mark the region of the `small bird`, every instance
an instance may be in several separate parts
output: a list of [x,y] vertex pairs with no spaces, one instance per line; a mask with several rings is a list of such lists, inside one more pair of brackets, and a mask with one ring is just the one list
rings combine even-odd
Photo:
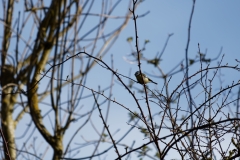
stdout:
[[135,74],[137,80],[140,84],[144,84],[145,82],[145,84],[151,82],[155,84],[157,84],[157,83],[153,81],[149,78],[143,73],[142,74],[142,78],[140,72],[141,71],[137,71]]

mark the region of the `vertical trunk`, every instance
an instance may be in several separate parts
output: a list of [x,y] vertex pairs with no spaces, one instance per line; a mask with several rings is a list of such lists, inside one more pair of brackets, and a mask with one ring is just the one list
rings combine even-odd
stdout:
[[[12,82],[14,78],[13,73],[14,75],[13,68],[9,67],[5,65],[5,61],[6,59],[10,41],[11,37],[11,29],[12,19],[14,4],[14,0],[8,0],[8,5],[4,14],[4,23],[6,27],[4,27],[2,45],[1,53],[2,51],[1,58],[1,88],[5,87],[2,92],[1,99],[1,123],[3,134],[4,137],[7,143],[4,146],[5,159],[10,159],[9,157],[10,155],[12,160],[16,159],[15,138],[14,132],[15,130],[15,125],[14,121],[12,117],[13,109],[13,107],[16,101],[16,95],[8,94],[12,92],[13,88],[11,87],[6,87],[6,85]],[[9,153],[7,151],[6,145],[8,147]]]
[[62,145],[63,140],[63,136],[61,135],[57,136],[54,137],[55,141],[55,146],[53,147],[54,151],[54,154],[52,159],[55,160],[60,160],[63,154],[63,143]]
[[[2,96],[1,116],[1,125],[2,127],[3,135],[7,143],[7,144],[4,145],[4,149],[5,157],[6,159],[10,159],[9,157],[10,155],[12,160],[16,159],[16,155],[15,136],[15,123],[12,116],[13,111],[13,107],[16,101],[16,95],[14,95],[8,94],[12,92],[12,88],[8,87],[10,88],[4,90]],[[6,146],[8,147],[9,155],[8,154]]]

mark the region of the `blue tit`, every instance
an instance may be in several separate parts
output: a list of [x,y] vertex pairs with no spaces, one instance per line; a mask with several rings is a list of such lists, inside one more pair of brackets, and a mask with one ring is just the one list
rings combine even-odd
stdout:
[[149,78],[143,73],[142,74],[143,77],[141,77],[140,71],[137,71],[135,74],[137,81],[141,84],[146,83],[144,84],[151,82],[155,84],[157,84],[157,83],[153,81]]

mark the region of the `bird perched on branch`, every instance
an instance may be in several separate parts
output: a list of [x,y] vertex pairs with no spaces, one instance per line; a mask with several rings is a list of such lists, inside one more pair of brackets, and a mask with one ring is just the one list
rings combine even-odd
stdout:
[[142,74],[142,78],[140,72],[141,71],[137,71],[135,74],[137,81],[141,84],[146,84],[150,82],[155,83],[153,84],[157,84],[157,83],[153,81],[149,78],[143,73]]

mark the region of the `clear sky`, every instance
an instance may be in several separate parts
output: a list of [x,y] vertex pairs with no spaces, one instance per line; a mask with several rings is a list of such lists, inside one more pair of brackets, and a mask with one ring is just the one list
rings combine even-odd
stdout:
[[[149,12],[146,16],[137,19],[137,23],[140,49],[147,38],[151,42],[147,44],[146,49],[143,53],[145,57],[154,58],[157,53],[162,51],[165,42],[169,34],[174,33],[170,39],[162,57],[161,68],[166,74],[185,58],[185,50],[187,42],[187,36],[188,26],[192,5],[192,0],[177,1],[173,0],[145,0],[137,9],[137,14],[140,15]],[[201,51],[206,54],[206,58],[215,58],[219,53],[222,46],[222,53],[218,60],[212,62],[210,66],[216,66],[218,61],[220,61],[222,54],[225,54],[222,64],[227,64],[237,65],[236,59],[240,60],[240,1],[235,0],[229,1],[225,0],[217,1],[197,0],[196,3],[191,26],[191,38],[189,49],[189,58],[194,59],[197,55],[199,42]],[[119,73],[128,76],[131,69],[131,78],[135,79],[134,74],[138,69],[137,63],[129,56],[131,49],[127,41],[127,37],[135,37],[133,20],[130,21],[112,48],[108,51],[109,53],[102,59],[110,65],[111,55],[113,55],[114,67]],[[127,125],[128,120],[128,111],[118,105],[111,103],[110,115],[108,121],[112,132],[119,130],[114,136],[117,141],[131,126]],[[87,81],[87,86],[96,90],[100,84],[103,88],[107,87],[111,81],[111,73],[98,65],[89,73]],[[119,101],[133,111],[138,111],[135,102],[128,92],[115,79],[113,91],[113,96]],[[150,78],[158,83],[159,85],[149,84],[149,88],[159,90],[163,88],[163,80],[156,77],[161,75],[159,71],[151,65],[144,62],[142,64],[142,71],[156,76]],[[134,146],[137,147],[148,141],[139,133],[139,130],[135,129],[121,142],[131,145],[133,140],[137,140]],[[79,134],[74,143],[79,144],[84,142],[82,138],[89,140],[97,139],[97,135],[90,124]],[[233,80],[238,81],[240,78],[240,74],[236,72],[229,72],[222,70],[224,85],[230,84]],[[122,0],[120,6],[111,14],[114,16],[124,16],[128,9],[129,0]],[[173,77],[170,82],[170,90],[173,90],[181,81],[183,76],[182,73]],[[101,132],[102,123],[97,110],[93,114],[92,122],[98,127]],[[106,34],[112,31],[119,20],[112,19],[108,22],[104,32]],[[77,157],[89,156],[93,151],[88,148],[83,148]],[[84,35],[85,31],[92,25],[96,24],[97,18],[92,21],[87,21],[87,25],[83,27],[83,31],[80,34]],[[94,13],[100,13],[102,1],[95,1],[94,6]],[[91,108],[93,104],[93,99],[88,99],[83,101],[78,105],[83,105]],[[115,159],[116,155],[113,149],[107,153],[106,159]],[[190,73],[196,72],[199,68],[199,63],[192,66]],[[110,146],[106,144],[100,146],[99,152],[103,151]],[[66,134],[70,137],[75,128],[69,130]],[[135,89],[137,97],[142,98],[143,94],[138,93]],[[98,50],[102,47],[100,42],[95,49]],[[158,108],[152,108],[152,112],[159,112]],[[106,110],[107,102],[102,108],[104,113]],[[22,135],[22,129],[18,128],[18,134]],[[133,153],[131,159],[135,159],[137,154]],[[141,88],[140,84],[134,84],[134,87]],[[193,95],[198,95],[200,91],[194,91]],[[173,155],[169,155],[169,158],[178,158]],[[84,95],[91,94],[87,90]],[[123,78],[123,81],[128,82],[128,79]],[[143,99],[140,104],[145,105]],[[79,126],[79,122],[72,126]],[[80,42],[83,47],[85,42]],[[124,153],[124,147],[120,150]],[[215,85],[215,89],[220,87]],[[203,100],[199,98],[198,102]],[[46,117],[46,123],[49,121]],[[26,120],[23,124],[29,122]],[[132,44],[134,50],[134,43]],[[135,63],[128,63],[132,61]]]
[[[166,74],[169,71],[185,58],[185,51],[187,40],[187,36],[188,26],[192,4],[191,0],[186,1],[160,0],[149,0],[142,3],[137,10],[137,14],[140,15],[150,11],[150,13],[144,17],[137,20],[140,47],[147,38],[150,42],[143,53],[147,58],[154,58],[157,52],[161,52],[167,38],[168,34],[172,33],[174,34],[170,39],[167,47],[162,57],[161,67]],[[223,60],[223,64],[237,64],[235,59],[240,57],[240,18],[239,1],[197,1],[194,12],[191,31],[191,39],[189,49],[189,58],[193,59],[197,56],[198,48],[198,43],[200,44],[201,52],[206,53],[206,57],[212,59],[217,57],[222,47],[223,47],[222,54],[226,54]],[[120,74],[128,75],[131,68],[132,72],[131,78],[134,78],[134,73],[138,68],[137,63],[131,64],[126,61],[125,58],[132,59],[128,55],[132,52],[126,40],[129,37],[134,37],[134,25],[132,20],[120,36],[115,46],[109,51],[114,56],[114,66]],[[118,106],[112,105],[109,121],[110,127],[113,131],[121,129],[120,133],[115,135],[116,137],[120,136],[124,129],[131,128],[126,123],[128,119],[126,115],[127,113],[124,109]],[[115,83],[113,97],[122,102],[133,111],[138,111],[132,98],[124,88]],[[227,70],[222,70],[224,85],[229,84],[234,80],[239,80],[240,76],[237,72],[228,73]],[[133,137],[137,140],[135,146],[138,146],[147,141],[137,133],[139,131],[136,129],[122,142],[132,142]],[[153,75],[162,75],[154,67],[142,62],[142,69],[145,73],[149,73]],[[93,69],[101,72],[95,72],[89,79],[95,81],[94,77],[105,77],[101,74],[106,72],[101,67]],[[150,84],[149,87],[153,89],[162,89],[163,81],[153,76],[154,81],[158,82],[158,86]],[[181,82],[182,74],[180,80],[178,76],[173,77],[169,87],[172,89]],[[199,70],[200,64],[198,63],[191,68],[189,73],[193,73]],[[121,7],[112,15],[118,15],[125,11]],[[110,54],[104,58],[110,65]],[[211,63],[212,66],[216,66],[221,57],[219,59]],[[199,90],[193,92],[194,97],[199,94]],[[178,158],[173,155],[175,154],[169,154],[169,158]],[[111,160],[113,152],[106,158]],[[95,87],[96,87],[104,82],[95,83]],[[108,73],[108,79],[107,84],[111,81]],[[159,110],[153,107],[152,110],[157,112]],[[217,84],[214,88],[220,88]],[[138,95],[139,99],[144,95]],[[200,103],[204,99],[198,99]],[[134,84],[139,88],[141,87],[137,84]],[[124,4],[128,2],[120,2]],[[143,107],[145,103],[142,101]],[[132,154],[132,156],[136,156],[136,154]]]

